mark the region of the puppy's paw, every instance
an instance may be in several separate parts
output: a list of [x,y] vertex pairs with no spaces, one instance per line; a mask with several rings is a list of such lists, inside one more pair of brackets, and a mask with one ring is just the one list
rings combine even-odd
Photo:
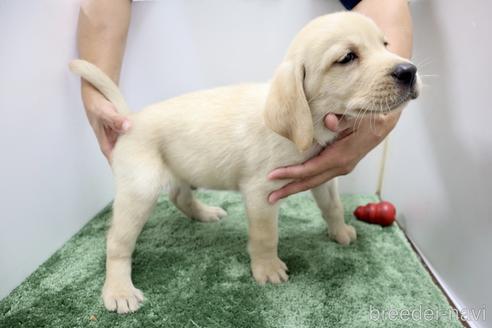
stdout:
[[216,222],[227,215],[226,211],[219,207],[215,207],[202,204],[196,209],[196,210],[193,216],[196,220],[203,222]]
[[116,284],[106,283],[103,288],[102,295],[104,305],[108,311],[115,311],[120,314],[123,314],[137,311],[144,299],[143,293],[138,289],[134,287],[131,284],[126,286]]
[[344,224],[329,232],[329,236],[340,244],[343,245],[349,245],[351,242],[356,240],[357,236],[355,228],[352,226],[344,223]]
[[260,259],[262,260],[252,260],[251,265],[252,272],[255,279],[260,285],[264,285],[268,282],[275,284],[288,281],[288,276],[286,272],[288,269],[285,263],[277,257],[269,260]]

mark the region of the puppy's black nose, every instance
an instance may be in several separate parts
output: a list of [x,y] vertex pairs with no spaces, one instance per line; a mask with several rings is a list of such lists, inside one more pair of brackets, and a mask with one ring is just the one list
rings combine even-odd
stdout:
[[411,86],[414,84],[417,70],[416,66],[410,63],[402,63],[395,66],[393,71],[391,75],[399,82],[407,86]]

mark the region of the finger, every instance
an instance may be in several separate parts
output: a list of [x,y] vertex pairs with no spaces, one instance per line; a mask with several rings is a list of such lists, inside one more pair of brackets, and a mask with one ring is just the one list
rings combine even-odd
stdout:
[[105,131],[106,138],[110,147],[110,151],[112,154],[112,150],[113,150],[119,136],[119,134],[110,128],[106,126]]
[[280,189],[273,192],[269,195],[268,200],[269,204],[274,204],[279,200],[293,194],[311,189],[333,178],[336,174],[335,172],[329,171],[322,174],[303,180],[290,183]]
[[[374,113],[370,115],[366,115],[363,120],[361,127],[367,130],[372,130],[372,131],[376,130],[377,134],[381,134],[392,129],[396,124],[401,114],[401,109],[399,110],[395,110],[385,114],[376,114]],[[372,128],[370,127],[372,123]]]
[[372,116],[365,117],[361,122],[356,132],[358,134],[365,136],[367,142],[372,143],[376,142],[378,143],[386,137],[389,133],[395,126],[397,122],[399,117],[399,113],[391,113],[386,115],[384,114],[372,114]]
[[344,115],[339,121],[338,127],[337,131],[340,132],[349,129],[353,127],[355,118],[351,116]]
[[112,147],[107,137],[105,128],[102,122],[96,122],[96,123],[92,125],[92,126],[101,151],[108,161],[110,162],[111,158],[111,155]]
[[332,113],[328,113],[325,117],[324,119],[324,123],[326,128],[333,132],[340,132],[347,129],[352,127],[355,119],[354,117],[345,115],[337,115]]
[[322,159],[318,158],[322,155],[318,155],[302,164],[297,165],[278,168],[269,173],[268,179],[272,180],[283,179],[300,179],[312,176],[321,173],[318,171],[323,171],[322,165]]
[[103,118],[107,126],[109,126],[115,131],[121,134],[126,132],[130,129],[131,125],[130,121],[124,116],[118,113],[112,104],[108,104],[108,105],[104,107],[103,112],[104,113]]
[[340,131],[336,137],[336,139],[337,141],[345,138],[350,135],[354,132],[352,129],[348,128],[344,130]]
[[325,172],[339,165],[339,159],[337,155],[332,149],[339,141],[325,148],[316,156],[301,164],[278,168],[269,173],[268,179],[272,180],[283,179],[291,179],[300,180],[315,176]]
[[109,123],[111,128],[116,132],[120,134],[122,134],[126,132],[131,128],[131,124],[129,120],[124,116],[117,114],[110,114],[110,118],[108,123]]
[[390,112],[385,115],[384,115],[386,123],[387,124],[392,124],[394,127],[398,121],[402,113],[402,109],[404,108],[402,108]]
[[[329,147],[324,150],[324,156],[330,157],[334,157],[338,159],[338,163],[346,167],[353,167],[371,150],[378,145],[391,130],[391,128],[386,130],[386,128],[376,128],[376,132],[373,125],[369,124],[369,120],[368,120],[361,123],[361,127],[354,132],[338,140]],[[394,126],[393,122],[391,125]]]
[[111,158],[112,148],[112,147],[108,140],[105,138],[99,140],[100,148],[103,154],[107,159],[109,162]]
[[339,121],[336,115],[332,113],[329,113],[325,116],[324,121],[325,127],[329,130],[333,132],[337,132],[338,131]]

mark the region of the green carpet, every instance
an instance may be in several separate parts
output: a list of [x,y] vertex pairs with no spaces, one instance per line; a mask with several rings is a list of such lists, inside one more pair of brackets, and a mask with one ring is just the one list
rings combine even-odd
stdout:
[[[188,220],[163,196],[139,239],[134,256],[134,284],[144,292],[146,299],[142,308],[136,313],[124,316],[106,312],[101,301],[100,292],[104,277],[105,248],[104,235],[111,214],[109,209],[104,210],[92,220],[7,297],[0,302],[0,327],[203,327],[293,327],[462,327],[457,320],[446,315],[450,307],[411,249],[401,231],[395,226],[383,228],[357,221],[350,215],[356,206],[374,200],[374,196],[345,196],[346,220],[351,221],[358,231],[358,240],[352,246],[342,247],[327,238],[325,225],[314,202],[308,193],[290,197],[281,208],[279,254],[289,267],[290,277],[288,284],[257,286],[250,275],[249,260],[246,250],[247,228],[243,205],[239,194],[224,192],[200,192],[199,197],[210,204],[221,205],[230,215],[220,223],[204,224]],[[380,313],[394,309],[398,318]],[[434,314],[429,321],[429,310]]]

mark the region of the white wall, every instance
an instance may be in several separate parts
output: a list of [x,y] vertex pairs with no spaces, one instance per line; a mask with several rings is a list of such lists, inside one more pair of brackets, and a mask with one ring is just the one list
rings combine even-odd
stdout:
[[[0,108],[2,116],[0,123],[0,146],[2,150],[0,177],[1,216],[0,243],[0,298],[6,295],[71,236],[112,198],[112,183],[110,171],[98,148],[81,106],[78,80],[67,71],[68,60],[76,56],[75,39],[79,0],[19,1],[0,1]],[[138,2],[133,4],[133,15],[122,79],[122,88],[131,106],[136,109],[153,102],[189,91],[232,83],[267,80],[279,63],[293,35],[311,18],[335,10],[343,10],[337,1],[312,0],[299,2],[294,0],[276,1],[248,0],[176,1]],[[343,190],[372,192],[375,187],[375,175],[368,174],[377,164],[377,155],[373,155],[359,169],[361,179],[356,179],[357,173],[342,185]]]
[[404,214],[406,229],[441,278],[462,305],[466,307],[479,307],[487,304],[489,317],[492,309],[492,264],[490,252],[492,248],[492,158],[492,111],[490,98],[492,94],[492,64],[491,23],[492,2],[485,0],[476,0],[467,2],[440,0],[427,1],[415,1],[412,5],[415,24],[415,60],[419,66],[426,86],[420,99],[410,105],[393,134],[384,191],[384,195],[398,204],[400,212]]
[[100,154],[94,137],[88,125],[81,105],[77,80],[67,71],[68,60],[76,56],[74,39],[78,12],[78,1],[0,1],[0,147],[1,151],[0,164],[0,299],[4,296],[45,260],[85,223],[112,199],[112,182],[109,168]]

